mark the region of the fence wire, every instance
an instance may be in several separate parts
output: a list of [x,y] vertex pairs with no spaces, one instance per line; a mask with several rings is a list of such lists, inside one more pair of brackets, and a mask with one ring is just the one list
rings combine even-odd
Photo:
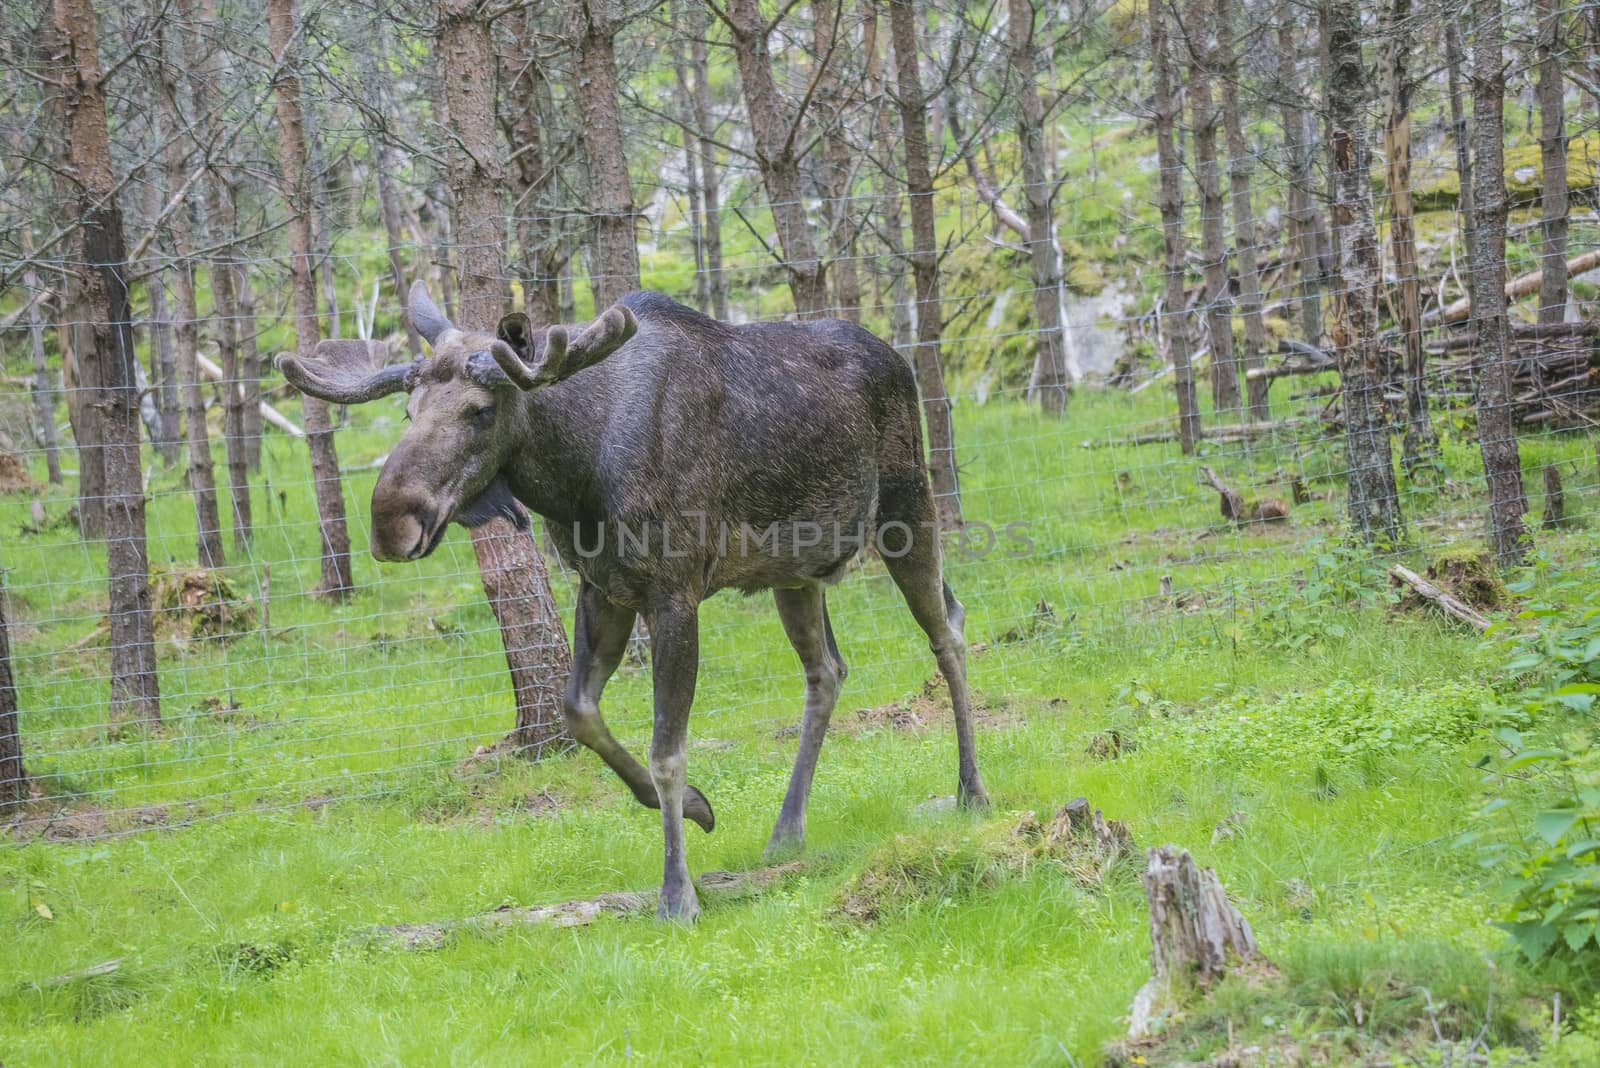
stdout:
[[[143,459],[162,701],[160,726],[109,722],[105,546],[77,534],[76,465],[57,348],[54,280],[78,265],[47,252],[36,263],[49,315],[49,396],[66,484],[51,487],[29,393],[34,338],[20,300],[11,300],[0,333],[0,447],[17,460],[0,494],[0,556],[32,803],[9,842],[136,833],[157,827],[376,796],[448,773],[507,735],[515,714],[501,640],[466,533],[455,527],[432,557],[412,565],[378,565],[367,552],[371,485],[403,427],[402,396],[340,412],[337,438],[354,560],[355,594],[337,603],[319,595],[320,535],[305,441],[268,425],[251,485],[254,536],[213,573],[197,567],[194,508],[182,458],[164,463],[147,437]],[[971,677],[987,722],[1002,730],[1012,704],[1028,698],[1073,700],[1073,660],[1099,649],[1181,647],[1198,633],[1249,624],[1304,587],[1319,542],[1331,552],[1344,534],[1346,465],[1335,370],[1271,378],[1271,425],[1248,427],[1245,410],[1214,411],[1200,358],[1204,438],[1195,457],[1179,453],[1164,334],[1171,321],[1158,314],[1160,229],[1152,161],[1136,190],[1090,166],[1054,190],[1059,242],[1068,252],[1116,233],[1108,278],[1079,281],[1064,303],[1083,374],[1062,416],[1044,415],[1028,397],[1027,373],[1038,338],[1026,259],[949,160],[940,190],[945,363],[966,532],[946,538],[946,577],[966,605]],[[1592,529],[1599,493],[1597,344],[1593,335],[1513,345],[1530,384],[1518,389],[1519,438],[1533,524],[1562,487],[1554,534]],[[799,721],[803,678],[768,600],[723,593],[702,608],[701,677],[690,731],[703,747],[732,730],[782,736]],[[939,729],[933,659],[879,560],[866,558],[830,594],[830,614],[851,673],[834,722],[875,728],[908,716]],[[1485,542],[1486,495],[1477,458],[1475,390],[1471,318],[1445,326],[1437,314],[1427,327],[1428,391],[1449,477],[1400,479],[1409,540],[1378,558]],[[446,239],[387,244],[377,223],[351,211],[332,225],[318,267],[333,274],[338,310],[321,307],[323,333],[353,335],[358,316],[399,360],[405,346],[387,254],[436,285],[464,250]],[[1301,290],[1291,277],[1281,210],[1288,197],[1282,149],[1261,145],[1254,163],[1264,309],[1274,341],[1268,367],[1300,358],[1275,346],[1286,337],[1336,359],[1327,338],[1299,338]],[[641,213],[644,284],[692,304],[695,259],[680,193],[666,187]],[[830,261],[863,272],[864,320],[908,352],[905,264],[865,238]],[[259,297],[255,315],[242,319],[268,355],[291,346],[283,257],[256,244],[241,259]],[[737,321],[781,317],[788,304],[773,257],[748,243],[723,265]],[[1464,258],[1455,213],[1434,212],[1424,257],[1425,312],[1461,297]],[[625,663],[601,705],[614,732],[637,752],[650,734],[648,652]],[[1206,468],[1254,504],[1276,503],[1283,517],[1244,523],[1224,519]],[[1206,296],[1193,263],[1183,319],[1199,353],[1212,298],[1238,314],[1237,293]],[[148,368],[174,318],[153,316],[147,290],[134,292],[140,356]],[[223,536],[232,530],[220,425],[220,383],[207,386]],[[164,285],[185,264],[157,241],[128,274]],[[1580,367],[1555,402],[1539,402],[1539,364],[1555,354]],[[505,219],[508,235],[526,221],[579,233],[589,213],[533,208]],[[573,254],[557,284],[577,309],[587,307],[583,255]],[[1600,220],[1574,214],[1568,256],[1600,248]],[[853,194],[838,206],[878,221],[900,193]],[[299,399],[269,369],[263,399],[295,423]],[[576,578],[547,553],[568,630]],[[1443,136],[1425,138],[1418,169],[1453,167]],[[1588,314],[1595,287],[1580,276],[1569,320]],[[1342,294],[1319,280],[1313,297],[1327,321]],[[216,314],[201,311],[202,353],[215,356]],[[1397,356],[1387,400],[1397,428],[1403,409]],[[1191,190],[1184,228],[1197,236],[1203,223]],[[738,203],[763,219],[765,206],[747,185]],[[1142,121],[1133,111],[1102,119],[1112,129]],[[1025,192],[1013,181],[999,195],[1016,204]],[[367,189],[371,166],[358,164],[357,189]],[[11,257],[5,276],[20,277],[23,258]]]

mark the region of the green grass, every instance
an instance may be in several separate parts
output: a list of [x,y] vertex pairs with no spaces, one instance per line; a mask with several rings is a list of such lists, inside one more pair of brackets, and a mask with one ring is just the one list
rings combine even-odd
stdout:
[[[21,537],[27,501],[0,497],[28,762],[52,802],[110,838],[0,846],[0,1054],[10,1063],[591,1063],[641,1057],[660,1063],[1059,1063],[1096,1060],[1148,972],[1145,909],[1131,864],[1089,887],[1048,864],[931,879],[868,926],[840,919],[839,894],[898,839],[957,850],[980,830],[967,815],[919,816],[913,806],[954,788],[954,740],[936,707],[923,730],[899,730],[855,710],[915,699],[934,665],[879,564],[832,593],[832,616],[852,672],[815,783],[804,874],[749,899],[710,899],[692,931],[614,917],[575,929],[462,930],[434,952],[407,952],[360,938],[374,924],[431,921],[656,884],[660,829],[587,752],[461,769],[462,758],[505,733],[513,717],[497,636],[460,531],[423,565],[380,568],[363,549],[371,466],[399,433],[397,404],[381,403],[340,435],[360,592],[340,606],[316,599],[315,529],[302,447],[273,436],[256,489],[257,539],[229,576],[254,597],[270,563],[272,633],[160,649],[166,725],[151,733],[105,730],[105,654],[86,644],[103,611],[103,555],[63,529]],[[972,680],[985,713],[979,753],[1000,823],[1085,795],[1148,845],[1177,841],[1217,870],[1286,976],[1271,988],[1219,994],[1172,1048],[1219,1048],[1233,1029],[1349,1050],[1424,1028],[1415,996],[1419,960],[1441,979],[1430,991],[1452,1033],[1481,1026],[1488,985],[1501,997],[1490,1040],[1523,1043],[1539,983],[1485,924],[1495,892],[1457,839],[1475,806],[1484,738],[1474,729],[1497,663],[1473,639],[1428,617],[1397,614],[1358,588],[1377,584],[1333,546],[1340,531],[1342,446],[1311,436],[1212,450],[1207,461],[1253,496],[1287,496],[1295,473],[1318,495],[1282,528],[1232,529],[1175,445],[1090,447],[1165,418],[1166,397],[1083,392],[1068,420],[1049,421],[1011,401],[956,407],[966,516],[995,526],[1026,522],[1031,555],[950,556],[950,579],[967,606]],[[767,599],[723,595],[706,606],[690,777],[717,806],[718,830],[690,840],[694,871],[757,866],[792,761],[801,679]],[[1475,445],[1443,419],[1450,483],[1408,496],[1417,550],[1476,540],[1481,520]],[[154,468],[150,517],[154,561],[193,561],[192,514],[177,473]],[[648,739],[648,673],[625,668],[603,703],[617,734],[637,752]],[[1588,463],[1587,440],[1550,434],[1524,443],[1526,465]],[[1554,560],[1592,556],[1594,535],[1582,526],[1540,539]],[[1095,736],[1114,729],[1125,746],[1117,760],[1090,754]],[[115,958],[117,972],[51,984],[51,978]],[[1160,575],[1194,600],[1181,612],[1157,595]],[[1312,594],[1320,568],[1342,576],[1331,594]],[[1593,502],[1569,488],[1568,511],[1593,514]]]

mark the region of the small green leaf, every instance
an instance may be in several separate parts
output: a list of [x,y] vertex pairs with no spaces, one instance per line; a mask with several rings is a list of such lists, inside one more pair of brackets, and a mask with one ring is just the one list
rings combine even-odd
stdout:
[[1551,845],[1556,845],[1577,820],[1580,814],[1575,810],[1567,809],[1541,811],[1534,820],[1536,833]]
[[1591,693],[1575,693],[1567,692],[1572,688],[1566,687],[1561,690],[1557,691],[1555,695],[1557,701],[1576,712],[1586,714],[1591,710],[1595,702],[1595,695]]
[[1503,766],[1502,770],[1506,772],[1514,771],[1534,764],[1552,760],[1558,760],[1565,755],[1561,750],[1528,750],[1519,754]]
[[1594,927],[1592,923],[1571,923],[1562,926],[1561,934],[1568,948],[1575,952],[1581,950],[1592,938],[1594,934]]
[[1566,857],[1570,860],[1600,850],[1600,839],[1586,839],[1574,843],[1567,848]]
[[1495,924],[1507,930],[1516,944],[1530,960],[1537,960],[1543,957],[1553,945],[1557,936],[1555,929],[1536,922],[1526,922],[1514,923],[1503,922]]

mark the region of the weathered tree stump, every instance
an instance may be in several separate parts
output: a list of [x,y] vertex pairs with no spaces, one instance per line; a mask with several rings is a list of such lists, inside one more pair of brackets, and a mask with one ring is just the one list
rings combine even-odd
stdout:
[[1565,522],[1564,491],[1560,471],[1557,465],[1551,464],[1544,467],[1543,474],[1545,489],[1545,505],[1543,524],[1546,529],[1555,529]]
[[1238,525],[1283,521],[1288,518],[1289,511],[1287,503],[1275,498],[1266,498],[1256,501],[1247,501],[1243,495],[1223,482],[1211,467],[1202,464],[1200,471],[1203,478],[1219,495],[1221,516]]
[[1197,867],[1187,850],[1169,845],[1148,850],[1148,870],[1141,876],[1150,909],[1152,978],[1138,991],[1131,1009],[1129,1035],[1135,1038],[1148,1036],[1195,992],[1203,991],[1225,975],[1248,969],[1258,974],[1275,970],[1259,953],[1250,926],[1229,900],[1213,869]]

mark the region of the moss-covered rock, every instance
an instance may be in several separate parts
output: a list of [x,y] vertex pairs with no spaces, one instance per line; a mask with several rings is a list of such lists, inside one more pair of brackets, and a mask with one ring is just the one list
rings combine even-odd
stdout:
[[1078,260],[1068,267],[1065,280],[1070,290],[1078,294],[1086,296],[1097,296],[1105,289],[1106,280],[1102,272],[1094,263],[1087,260]]
[[[1459,176],[1454,168],[1454,154],[1440,150],[1426,160],[1413,161],[1413,198],[1416,209],[1421,212],[1455,208],[1460,198]],[[1540,147],[1536,142],[1509,146],[1505,151],[1504,166],[1508,194],[1513,202],[1527,202],[1538,198],[1542,185],[1542,165]],[[1597,170],[1600,166],[1600,134],[1592,133],[1569,140],[1567,154],[1567,178],[1569,193],[1585,193],[1594,191],[1597,183]],[[1375,188],[1380,191],[1387,189],[1382,174],[1375,179]]]

